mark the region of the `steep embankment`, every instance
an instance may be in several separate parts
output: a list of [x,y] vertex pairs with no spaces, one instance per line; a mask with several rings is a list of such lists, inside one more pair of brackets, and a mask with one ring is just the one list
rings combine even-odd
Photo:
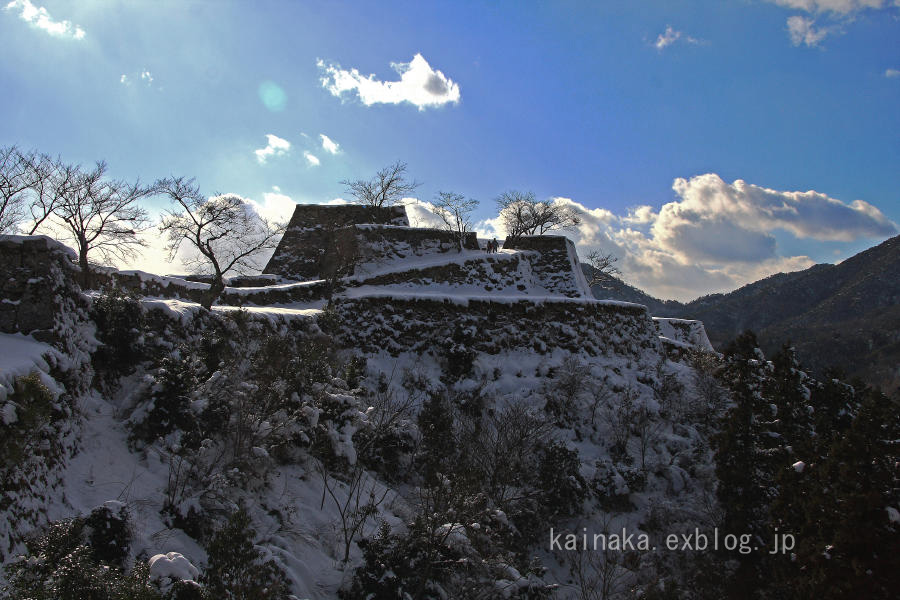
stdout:
[[[236,560],[221,548],[249,548],[238,570],[246,578],[281,572],[293,594],[306,598],[396,597],[398,590],[428,589],[437,597],[533,598],[576,597],[578,588],[606,585],[614,598],[631,590],[684,585],[683,556],[662,551],[664,537],[713,525],[710,503],[715,483],[709,441],[710,399],[696,392],[695,371],[665,353],[699,337],[696,324],[655,324],[643,306],[573,297],[579,281],[566,280],[563,262],[539,259],[532,252],[451,260],[438,272],[433,265],[377,274],[361,288],[348,281],[329,307],[309,291],[322,283],[228,289],[224,298],[259,303],[241,308],[226,303],[206,312],[190,298],[205,285],[143,274],[107,274],[107,278],[131,286],[136,294],[82,292],[76,284],[77,272],[64,248],[44,240],[0,247],[18,258],[0,261],[9,313],[0,342],[16,358],[1,365],[3,438],[50,444],[56,459],[4,463],[21,483],[40,476],[44,482],[22,490],[4,488],[0,516],[5,562],[25,549],[23,535],[51,520],[70,519],[64,527],[93,522],[113,524],[70,535],[65,542],[109,549],[105,531],[120,531],[103,582],[121,570],[134,572],[152,556],[151,580],[167,587],[169,575],[202,580],[208,590],[221,583],[220,561]],[[550,527],[565,532],[617,535],[623,528],[649,544],[639,552],[589,553],[550,547]],[[56,412],[33,422],[23,418],[43,392],[27,392],[21,376],[34,370]],[[236,526],[243,505],[252,531]],[[89,558],[77,572],[93,578]],[[273,298],[290,301],[279,307],[262,305]],[[526,280],[522,291],[513,283],[517,273]],[[25,297],[44,304],[22,309]],[[419,294],[407,289],[418,278]],[[30,508],[28,520],[15,507]]]

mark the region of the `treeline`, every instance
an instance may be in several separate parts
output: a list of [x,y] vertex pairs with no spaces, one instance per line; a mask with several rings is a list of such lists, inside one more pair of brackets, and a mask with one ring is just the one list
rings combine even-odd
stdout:
[[[900,424],[900,405],[859,381],[848,384],[836,372],[818,382],[802,372],[795,350],[786,344],[770,361],[765,360],[754,335],[747,331],[728,346],[718,376],[731,392],[733,404],[723,419],[716,441],[716,468],[723,534],[748,535],[757,551],[722,557],[718,568],[729,576],[710,583],[710,597],[797,599],[806,598],[896,598],[900,590]],[[785,533],[793,536],[794,548],[776,548]]]

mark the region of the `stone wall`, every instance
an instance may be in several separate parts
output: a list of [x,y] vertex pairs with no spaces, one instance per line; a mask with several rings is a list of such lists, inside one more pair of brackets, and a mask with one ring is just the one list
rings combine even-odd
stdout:
[[644,306],[631,304],[559,300],[537,302],[527,299],[505,302],[482,298],[459,302],[423,297],[366,296],[362,298],[337,300],[334,304],[340,326],[337,336],[342,346],[370,353],[385,351],[394,356],[404,352],[423,352],[447,347],[457,327],[471,336],[471,349],[490,354],[511,350],[531,350],[544,354],[558,347],[574,352],[584,351],[595,356],[623,356],[638,359],[646,350],[661,351],[657,332]]
[[50,341],[61,304],[68,298],[80,297],[80,290],[75,282],[78,271],[75,254],[70,248],[45,236],[0,236],[0,332],[32,334],[43,341]]
[[[356,235],[360,266],[355,270],[357,275],[364,274],[366,270],[385,267],[390,263],[414,257],[457,252],[459,247],[459,236],[453,232],[431,228],[418,228],[387,226],[361,225],[354,227]],[[463,248],[467,250],[478,250],[479,246],[475,232],[464,233]]]
[[356,205],[298,205],[279,244],[262,273],[277,275],[287,279],[302,280],[319,279],[321,271],[327,267],[322,264],[324,254],[333,251],[341,241],[335,237],[341,235],[336,232],[350,226],[358,224],[381,224],[403,226],[409,225],[404,206],[373,208]]
[[531,267],[536,279],[547,289],[557,290],[564,295],[571,297],[594,297],[581,288],[586,287],[579,284],[577,277],[584,277],[576,263],[573,267],[574,246],[568,238],[561,236],[543,235],[545,236],[523,236],[516,239],[507,237],[503,245],[504,250],[534,251],[529,256]]

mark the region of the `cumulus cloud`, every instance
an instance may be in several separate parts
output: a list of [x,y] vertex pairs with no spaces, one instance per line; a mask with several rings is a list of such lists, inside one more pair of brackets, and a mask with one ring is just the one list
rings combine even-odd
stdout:
[[694,44],[699,44],[700,40],[684,34],[682,31],[675,30],[672,26],[667,26],[664,32],[658,36],[654,44],[654,45],[658,50],[662,50],[680,40],[687,43]]
[[5,6],[5,10],[12,11],[19,10],[19,17],[23,20],[53,36],[80,40],[85,37],[85,32],[80,26],[72,24],[69,20],[55,21],[43,6],[36,6],[29,0],[13,0]]
[[421,111],[429,107],[435,107],[450,103],[457,103],[460,98],[460,87],[438,70],[434,70],[422,55],[417,53],[409,63],[391,63],[391,67],[400,75],[400,81],[380,81],[373,75],[364,76],[357,69],[345,70],[340,65],[319,60],[316,64],[323,73],[321,80],[322,86],[333,95],[339,97],[356,94],[366,107],[377,103],[390,104],[411,103]]
[[319,166],[321,163],[320,159],[308,151],[304,151],[303,155],[304,155],[310,166]]
[[884,76],[888,78],[896,78],[900,77],[900,69],[889,68],[884,71]]
[[442,220],[433,211],[434,205],[427,201],[422,201],[412,198],[403,198],[403,204],[405,205],[407,216],[412,227],[442,228],[444,225]]
[[265,163],[271,157],[281,156],[287,154],[291,147],[290,142],[273,134],[266,134],[267,142],[267,146],[263,148],[254,151],[259,163]]
[[283,194],[278,186],[273,186],[272,191],[261,194],[264,200],[260,203],[253,200],[246,200],[260,216],[270,221],[276,223],[289,221],[297,204],[290,196]]
[[[780,251],[775,234],[818,241],[847,242],[870,238],[883,238],[897,233],[897,226],[872,205],[860,200],[847,203],[818,192],[777,191],[738,180],[729,184],[714,173],[688,179],[678,178],[672,184],[677,199],[662,206],[658,212],[646,205],[631,209],[624,215],[616,215],[605,209],[590,209],[568,198],[554,198],[558,202],[566,203],[581,215],[581,224],[565,233],[575,241],[582,256],[594,249],[610,252],[620,259],[619,265],[629,282],[659,297],[689,300],[707,293],[730,290],[774,273],[801,270],[815,263],[806,255],[785,256]],[[479,222],[479,231],[490,235],[505,236],[499,218]]]
[[798,46],[804,44],[808,47],[816,47],[831,31],[828,27],[816,28],[814,19],[798,16],[792,16],[787,19],[787,28],[791,41],[794,46]]
[[324,134],[320,134],[321,143],[323,150],[331,154],[338,154],[340,151],[340,145]]

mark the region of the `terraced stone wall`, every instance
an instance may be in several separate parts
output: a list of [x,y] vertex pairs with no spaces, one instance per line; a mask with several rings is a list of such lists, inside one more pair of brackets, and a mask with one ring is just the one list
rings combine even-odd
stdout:
[[583,350],[591,355],[623,356],[636,359],[648,351],[661,352],[660,342],[653,323],[644,306],[619,303],[587,302],[562,300],[536,302],[526,299],[509,302],[499,302],[488,299],[470,299],[465,302],[416,297],[367,296],[362,298],[337,300],[334,304],[339,323],[338,340],[343,346],[371,353],[385,351],[395,356],[405,352],[424,352],[447,347],[458,328],[469,340],[469,346],[475,351],[493,354],[508,350],[529,349],[542,354],[560,348],[575,352]]
[[330,206],[326,205],[298,205],[279,244],[262,273],[300,281],[318,279],[322,270],[329,267],[322,264],[323,256],[334,249],[335,245],[341,242],[338,231],[352,225],[361,224],[382,224],[402,226],[409,226],[405,210],[402,206],[375,208],[353,205]]

